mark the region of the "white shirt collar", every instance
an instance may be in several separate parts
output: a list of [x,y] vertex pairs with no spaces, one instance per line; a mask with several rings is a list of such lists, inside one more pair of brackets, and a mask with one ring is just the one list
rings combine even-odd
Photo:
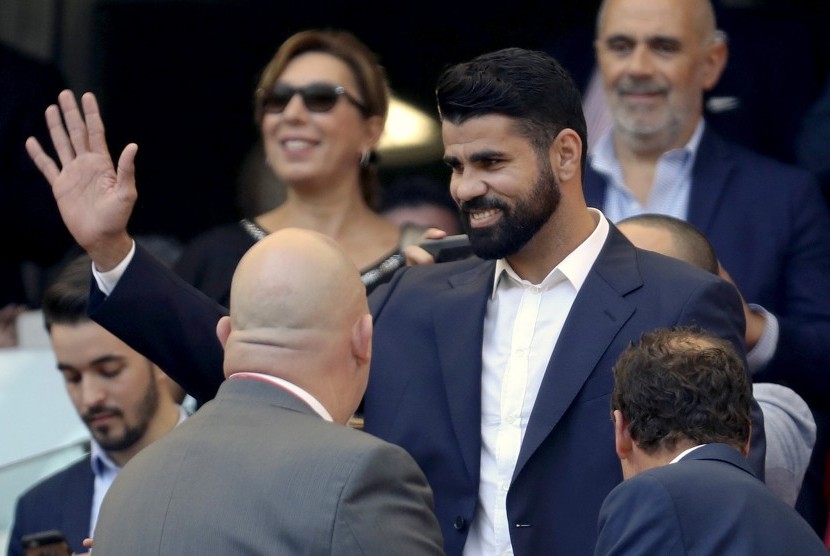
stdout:
[[684,457],[695,450],[702,447],[703,446],[705,446],[705,444],[701,444],[701,445],[694,446],[686,450],[685,450],[676,456],[673,460],[668,463],[673,464],[679,461]]
[[333,422],[331,415],[321,403],[309,393],[295,384],[281,378],[261,373],[247,372],[237,372],[229,376],[229,379],[250,379],[268,382],[287,390],[303,401],[308,405],[321,417],[326,421]]
[[[589,163],[593,169],[604,175],[611,175],[619,164],[616,154],[613,138],[613,129],[610,129],[598,140],[593,153],[589,158]],[[693,167],[702,136],[705,129],[705,121],[701,117],[692,135],[685,145],[678,149],[672,149],[663,153],[661,156],[665,156],[670,153],[681,151],[685,153],[689,157],[688,164],[689,169]]]
[[497,260],[491,294],[491,298],[495,297],[496,290],[502,277],[507,276],[517,284],[532,285],[544,290],[549,288],[560,282],[563,278],[569,280],[576,291],[580,289],[607,239],[609,231],[609,223],[601,211],[591,207],[587,209],[597,223],[593,232],[578,246],[559,263],[550,272],[540,284],[534,285],[520,277],[504,258]]

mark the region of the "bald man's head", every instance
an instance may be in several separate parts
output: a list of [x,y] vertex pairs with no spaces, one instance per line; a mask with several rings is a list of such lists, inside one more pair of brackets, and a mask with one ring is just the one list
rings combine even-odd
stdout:
[[716,85],[725,66],[729,54],[723,34],[716,31],[714,13],[709,0],[605,0],[598,15],[595,50],[608,105],[614,121],[614,139],[617,150],[645,156],[652,160],[668,150],[684,146],[692,136],[703,114],[704,94]]
[[[672,4],[685,15],[689,23],[696,31],[701,41],[708,41],[715,37],[716,29],[716,18],[714,9],[711,0],[671,0]],[[609,10],[609,5],[615,9],[626,4],[626,0],[603,0],[597,13],[596,24],[596,30],[597,36],[600,36]]]
[[234,275],[231,290],[231,316],[235,330],[255,330],[259,328],[282,328],[288,330],[298,330],[337,326],[345,316],[353,315],[357,307],[367,313],[365,289],[361,282],[358,270],[333,240],[321,234],[299,229],[286,229],[271,234],[253,246],[241,260]]
[[332,239],[316,232],[297,229],[284,229],[269,235],[254,245],[238,263],[231,286],[230,317],[220,320],[217,332],[225,348],[225,374],[229,375],[241,371],[261,372],[289,380],[314,395],[339,422],[345,422],[355,410],[365,390],[371,349],[371,323],[365,291],[356,267]]
[[713,247],[706,237],[692,225],[682,220],[669,216],[657,214],[644,214],[627,218],[617,223],[618,229],[637,247],[681,260],[714,274],[718,274],[719,266]]

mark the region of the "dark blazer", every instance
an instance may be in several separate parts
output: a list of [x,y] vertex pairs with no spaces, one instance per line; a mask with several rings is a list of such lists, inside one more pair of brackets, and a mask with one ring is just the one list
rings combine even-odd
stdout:
[[[775,355],[768,365],[754,376],[754,380],[780,383],[791,387],[813,406],[830,407],[830,383],[827,372],[830,367],[830,273],[830,215],[815,180],[804,171],[755,154],[720,138],[707,128],[701,140],[692,174],[692,183],[687,220],[707,236],[712,243],[718,257],[748,302],[762,305],[779,319],[780,337]],[[606,180],[589,166],[586,171],[584,190],[588,204],[601,209],[605,201]]]
[[281,387],[251,379],[226,380],[215,398],[178,427],[137,455],[122,470],[105,497],[96,528],[94,554],[123,556],[227,554],[390,555],[440,555],[442,546],[440,532],[432,508],[432,496],[425,478],[406,451],[357,430],[324,421],[305,403]]
[[[744,320],[736,290],[716,277],[682,262],[635,248],[612,226],[608,239],[574,303],[552,356],[527,429],[507,501],[513,547],[517,555],[554,554],[591,554],[595,542],[596,520],[602,500],[622,478],[609,415],[613,363],[627,344],[653,328],[695,323],[730,341],[742,352]],[[375,321],[372,368],[364,402],[365,430],[407,449],[425,472],[435,495],[435,506],[448,555],[460,554],[476,509],[479,482],[481,366],[484,312],[493,281],[494,261],[469,260],[403,269],[369,297]],[[221,349],[214,336],[215,322],[225,310],[184,284],[139,248],[114,292],[105,301],[94,287],[91,314],[96,320],[155,361],[190,392],[209,400],[222,380]],[[764,447],[761,432],[752,453],[762,470]]]
[[62,530],[73,552],[82,553],[86,551],[81,542],[89,536],[94,482],[89,456],[86,455],[75,463],[43,480],[24,492],[17,501],[13,525],[10,534],[8,556],[23,556],[24,552],[20,541],[24,535],[54,529]]
[[828,555],[827,549],[812,529],[795,510],[779,499],[760,481],[755,477],[738,451],[724,444],[709,444],[695,450],[676,463],[647,470],[620,484],[608,495],[600,511],[596,556],[684,555],[763,556],[800,555]]

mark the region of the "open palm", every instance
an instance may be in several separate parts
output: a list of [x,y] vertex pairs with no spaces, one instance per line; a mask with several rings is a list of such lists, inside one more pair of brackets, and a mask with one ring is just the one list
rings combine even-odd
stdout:
[[79,245],[89,252],[97,264],[96,255],[117,257],[126,244],[128,251],[131,241],[125,230],[137,197],[135,182],[134,161],[138,146],[130,143],[122,152],[116,168],[107,148],[103,123],[95,97],[91,92],[82,96],[82,113],[71,91],[65,90],[58,97],[59,106],[53,105],[48,107],[45,115],[51,138],[60,162],[60,167],[44,150],[35,138],[31,137],[25,142],[28,153],[51,187],[64,222]]

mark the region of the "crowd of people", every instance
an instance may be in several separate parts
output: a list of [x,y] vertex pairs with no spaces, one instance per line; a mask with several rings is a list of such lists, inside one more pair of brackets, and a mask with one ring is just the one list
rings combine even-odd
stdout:
[[[91,457],[37,485],[19,499],[9,554],[20,554],[25,534],[61,529],[75,553],[88,536],[96,554],[307,553],[366,554],[825,554],[826,511],[822,490],[830,433],[823,428],[830,394],[830,213],[814,176],[719,137],[704,118],[704,99],[725,70],[729,49],[709,0],[604,0],[597,15],[594,51],[611,125],[590,147],[583,96],[566,68],[547,52],[509,47],[446,67],[435,87],[455,219],[447,218],[445,198],[394,223],[377,199],[374,151],[385,124],[390,89],[376,55],[346,31],[305,30],[287,39],[264,70],[254,96],[267,164],[287,189],[286,201],[267,213],[213,230],[186,247],[175,268],[157,260],[127,229],[138,195],[134,142],[112,158],[95,94],[64,90],[44,112],[54,156],[36,136],[25,141],[28,154],[49,185],[64,224],[86,256],[59,277],[44,299],[46,322],[69,395],[94,439]],[[438,264],[416,243],[462,231],[475,256]],[[181,395],[173,381],[201,404],[192,416],[175,407]],[[83,513],[46,501],[82,499]],[[359,410],[363,432],[347,426]],[[70,295],[72,315],[57,310]]]

